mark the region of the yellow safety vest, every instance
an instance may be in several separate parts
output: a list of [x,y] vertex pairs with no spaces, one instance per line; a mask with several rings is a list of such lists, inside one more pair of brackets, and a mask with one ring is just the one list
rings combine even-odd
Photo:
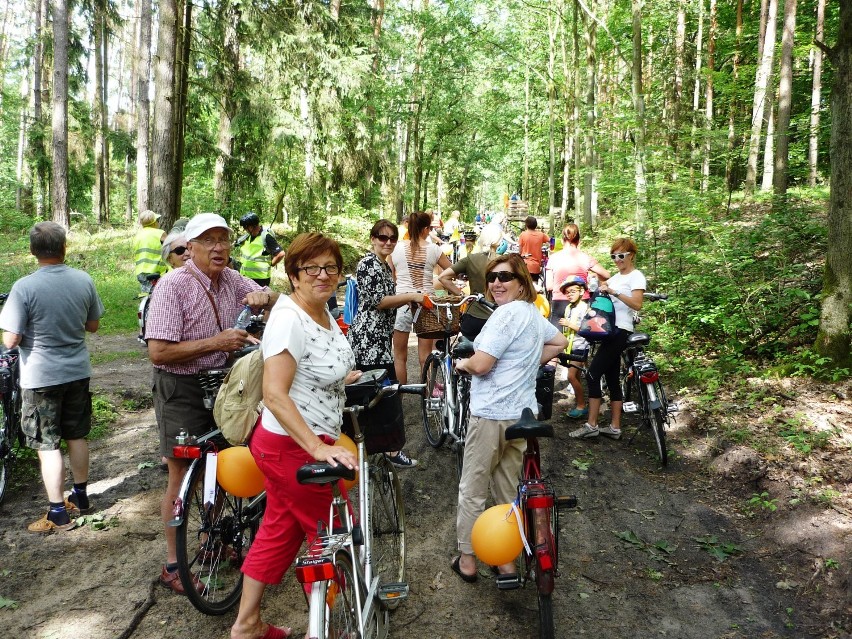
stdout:
[[265,279],[270,277],[271,265],[271,256],[262,254],[265,248],[265,240],[268,232],[264,229],[256,238],[249,238],[240,246],[240,256],[241,264],[240,273],[246,277],[253,279]]
[[161,254],[163,230],[156,227],[144,227],[135,235],[134,242],[135,275],[155,273],[165,273],[168,268],[161,258]]

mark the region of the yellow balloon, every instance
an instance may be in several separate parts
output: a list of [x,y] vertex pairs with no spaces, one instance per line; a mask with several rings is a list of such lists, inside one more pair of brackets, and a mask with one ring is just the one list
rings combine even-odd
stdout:
[[229,493],[238,497],[248,498],[257,495],[264,490],[264,477],[247,446],[235,446],[218,452],[217,471],[217,479],[220,485]]
[[539,293],[536,298],[534,303],[543,317],[548,319],[550,315],[550,305],[547,300],[545,296]]
[[[516,516],[512,509],[510,504],[501,504],[489,508],[478,517],[473,527],[471,539],[474,552],[481,561],[493,566],[497,566],[511,562],[519,555],[523,548],[523,543]],[[520,525],[523,526],[523,518]]]
[[[336,445],[344,447],[352,453],[357,459],[358,455],[357,446],[353,440],[347,435],[342,433],[339,438],[335,443]],[[357,466],[354,480],[342,480],[347,491],[358,484],[358,477]]]

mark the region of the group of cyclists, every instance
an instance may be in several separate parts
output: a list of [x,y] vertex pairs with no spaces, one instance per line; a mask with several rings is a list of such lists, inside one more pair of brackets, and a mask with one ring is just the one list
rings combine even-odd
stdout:
[[[464,232],[456,211],[440,225],[432,213],[412,213],[401,226],[381,219],[370,230],[371,252],[359,263],[355,276],[360,290],[357,313],[347,339],[327,307],[336,296],[343,266],[339,243],[319,233],[300,234],[285,252],[254,212],[240,218],[245,234],[235,244],[227,221],[212,213],[199,214],[168,234],[182,261],[174,262],[153,293],[145,336],[154,370],[154,399],[162,452],[170,474],[161,506],[168,552],[159,581],[181,595],[184,587],[176,576],[174,532],[167,526],[187,462],[171,456],[178,429],[197,436],[216,428],[195,378],[201,370],[225,365],[229,354],[256,340],[233,323],[245,306],[270,314],[260,347],[264,358],[264,408],[248,444],[265,477],[268,510],[244,565],[245,585],[231,639],[289,637],[292,631],[261,620],[261,600],[267,585],[280,582],[302,541],[317,536],[317,516],[326,513],[332,495],[329,486],[303,487],[291,481],[292,470],[313,460],[354,467],[353,453],[335,443],[340,434],[344,384],[356,381],[363,370],[384,368],[392,380],[407,382],[408,340],[417,306],[440,287],[459,295],[464,285],[473,293],[483,293],[497,310],[471,308],[461,331],[474,342],[474,356],[456,364],[472,376],[471,419],[459,496],[457,557],[450,565],[465,583],[476,580],[469,530],[484,506],[491,485],[514,490],[523,442],[506,446],[504,431],[520,418],[522,408],[536,409],[536,371],[559,353],[575,347],[567,338],[577,323],[565,309],[587,295],[585,283],[592,272],[614,299],[619,330],[627,336],[632,328],[626,318],[641,305],[644,277],[633,267],[637,249],[631,239],[617,240],[611,251],[620,275],[613,276],[579,248],[579,229],[570,223],[562,231],[563,248],[543,264],[551,240],[530,216],[515,248],[499,214],[483,225],[474,250],[457,251]],[[589,409],[577,393],[579,416],[590,418],[571,437],[618,436],[617,383],[611,383],[612,425],[598,428],[601,377],[610,378],[624,340],[620,338],[609,348],[600,348],[589,368]],[[137,275],[143,274],[167,248],[153,245],[162,240],[143,212],[135,249]],[[549,319],[542,317],[533,280],[540,278],[544,268],[552,270],[553,303]],[[269,288],[272,267],[283,260],[291,294],[280,295]],[[393,465],[407,469],[417,464],[402,450],[386,452]],[[513,563],[495,567],[502,587],[515,582]],[[433,347],[432,339],[417,339],[420,368]],[[453,247],[449,254],[440,248],[439,230]],[[240,265],[230,258],[238,250]]]

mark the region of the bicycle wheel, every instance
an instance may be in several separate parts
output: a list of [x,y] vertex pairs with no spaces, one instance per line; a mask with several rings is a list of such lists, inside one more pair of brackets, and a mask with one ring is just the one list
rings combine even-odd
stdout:
[[6,410],[6,401],[0,401],[0,503],[2,503],[7,487],[10,476],[10,468],[14,454],[13,450],[15,442],[15,433],[12,424],[12,415]]
[[250,513],[246,507],[249,501],[226,493],[217,483],[214,503],[205,505],[203,497],[204,481],[204,463],[196,462],[190,468],[191,475],[186,493],[178,496],[183,500],[184,516],[177,530],[177,554],[179,574],[188,599],[200,611],[208,615],[223,615],[238,602],[241,595],[243,576],[240,568],[260,526],[262,501],[257,504]]
[[552,593],[554,589],[554,576],[558,559],[555,554],[556,550],[555,538],[559,531],[552,530],[555,519],[552,515],[552,509],[536,508],[530,516],[530,538],[535,540],[536,549],[544,545],[549,550],[544,554],[553,562],[551,567],[542,568],[540,559],[537,550],[534,550],[534,576],[538,593],[539,619],[539,633],[540,639],[554,639],[554,629],[552,605]]
[[351,638],[356,639],[359,635],[359,612],[357,608],[356,591],[358,584],[351,558],[347,552],[340,552],[336,555],[334,567],[336,576],[332,579],[324,582],[319,590],[320,602],[311,601],[311,605],[318,605],[321,613],[320,624],[324,638],[333,639]]
[[435,448],[439,448],[444,442],[447,435],[444,416],[446,401],[444,393],[447,386],[446,370],[442,358],[435,353],[431,353],[428,357],[424,365],[421,381],[426,385],[422,406],[423,425],[427,441]]
[[373,572],[378,576],[380,584],[401,582],[405,582],[405,517],[402,490],[398,475],[395,469],[385,456],[380,454],[373,457],[370,462],[370,503]]
[[458,426],[458,439],[454,444],[457,474],[459,481],[462,475],[467,428],[470,416],[469,399],[470,401],[470,379],[465,376],[459,378],[457,395],[459,403],[459,409],[457,422]]
[[552,595],[539,593],[538,596],[539,622],[539,635],[540,639],[554,639],[554,625],[553,614]]

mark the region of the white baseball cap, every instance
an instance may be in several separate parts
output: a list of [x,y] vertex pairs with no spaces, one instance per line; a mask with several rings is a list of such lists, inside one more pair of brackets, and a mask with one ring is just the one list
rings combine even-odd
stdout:
[[188,241],[196,239],[210,229],[221,228],[231,231],[230,227],[223,217],[214,213],[200,213],[191,218],[187,224],[183,234]]

